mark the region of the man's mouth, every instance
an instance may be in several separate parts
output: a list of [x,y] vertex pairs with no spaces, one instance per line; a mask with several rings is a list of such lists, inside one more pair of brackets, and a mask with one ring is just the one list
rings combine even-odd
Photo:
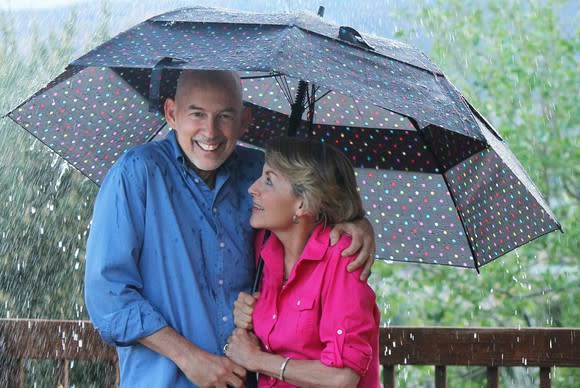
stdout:
[[217,150],[220,147],[221,143],[212,143],[212,144],[201,142],[196,140],[192,141],[204,151],[209,152]]

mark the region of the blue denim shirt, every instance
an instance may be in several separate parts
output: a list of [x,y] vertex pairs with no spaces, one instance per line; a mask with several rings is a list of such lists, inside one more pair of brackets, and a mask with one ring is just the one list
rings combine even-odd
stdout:
[[239,292],[250,290],[254,271],[253,240],[254,232],[249,224],[252,200],[246,190],[261,174],[263,152],[239,147],[220,169],[213,191],[186,165],[174,132],[170,132],[166,139],[137,147],[124,154],[108,173],[102,184],[95,203],[92,224],[87,244],[85,283],[85,299],[90,317],[105,341],[117,346],[121,371],[121,386],[181,387],[192,386],[172,361],[139,344],[136,340],[169,326],[201,348],[215,354],[223,354],[222,348],[233,329],[233,304]]

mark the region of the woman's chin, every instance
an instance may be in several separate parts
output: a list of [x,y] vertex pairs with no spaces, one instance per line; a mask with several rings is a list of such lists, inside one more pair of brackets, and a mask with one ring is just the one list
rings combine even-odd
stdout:
[[255,229],[261,229],[263,228],[262,223],[261,223],[253,218],[255,217],[251,217],[250,220],[250,225]]

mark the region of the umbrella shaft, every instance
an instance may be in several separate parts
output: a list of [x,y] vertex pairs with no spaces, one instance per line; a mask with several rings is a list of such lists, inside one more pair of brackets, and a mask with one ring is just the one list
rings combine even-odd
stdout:
[[288,136],[295,136],[303,114],[304,110],[304,102],[306,97],[307,87],[308,83],[302,80],[298,84],[298,89],[295,101],[292,105],[292,109],[291,114],[289,119]]

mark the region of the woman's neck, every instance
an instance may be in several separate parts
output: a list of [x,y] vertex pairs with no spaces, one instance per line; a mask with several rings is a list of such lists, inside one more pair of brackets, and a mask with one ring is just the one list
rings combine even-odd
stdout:
[[300,257],[312,233],[316,226],[316,224],[312,222],[308,222],[303,219],[301,224],[294,225],[290,230],[279,232],[274,232],[282,244],[284,249],[284,278],[289,277],[292,269]]

